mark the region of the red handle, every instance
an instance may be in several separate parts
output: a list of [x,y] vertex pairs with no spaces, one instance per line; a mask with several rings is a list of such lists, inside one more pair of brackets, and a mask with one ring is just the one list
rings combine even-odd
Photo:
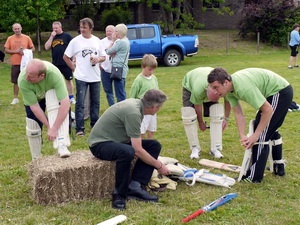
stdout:
[[198,210],[192,214],[183,219],[182,220],[181,222],[185,223],[189,221],[202,214],[205,212],[203,209],[200,209]]

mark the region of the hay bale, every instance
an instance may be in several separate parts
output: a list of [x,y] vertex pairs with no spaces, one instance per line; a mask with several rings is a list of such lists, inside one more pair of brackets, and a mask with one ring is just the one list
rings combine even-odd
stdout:
[[29,179],[32,190],[32,197],[35,202],[45,205],[47,204],[58,203],[87,199],[100,199],[104,197],[109,197],[114,187],[115,179],[115,162],[99,160],[92,155],[90,151],[78,151],[73,153],[69,158],[61,158],[57,156],[52,156],[42,157],[31,162],[29,166]]

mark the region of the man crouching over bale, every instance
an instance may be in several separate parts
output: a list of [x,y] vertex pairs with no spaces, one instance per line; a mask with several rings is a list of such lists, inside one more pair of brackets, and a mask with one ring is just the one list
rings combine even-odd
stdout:
[[[115,187],[112,196],[112,206],[113,208],[122,210],[126,208],[125,198],[131,199],[135,199],[147,202],[157,202],[158,198],[149,194],[145,189],[145,185],[147,185],[150,180],[155,167],[161,175],[168,175],[169,171],[164,164],[157,160],[161,150],[161,146],[159,142],[155,140],[142,140],[140,130],[142,120],[144,115],[153,115],[158,112],[168,97],[161,91],[152,89],[147,91],[142,99],[127,99],[116,104],[107,109],[98,120],[92,130],[88,140],[91,152],[96,157],[103,160],[116,161]],[[136,155],[138,159],[132,172],[130,182],[131,164]]]
[[[70,146],[70,142],[68,130],[69,128],[69,114],[70,104],[67,90],[63,75],[60,72],[56,67],[49,62],[36,59],[32,59],[24,70],[22,70],[18,79],[18,84],[23,97],[26,113],[26,133],[28,137],[32,158],[33,160],[41,156],[41,148],[42,144],[41,129],[44,124],[47,128],[48,139],[53,142],[54,148],[58,150],[59,157],[69,157],[70,153],[66,146]],[[46,107],[47,108],[48,118],[45,114]]]

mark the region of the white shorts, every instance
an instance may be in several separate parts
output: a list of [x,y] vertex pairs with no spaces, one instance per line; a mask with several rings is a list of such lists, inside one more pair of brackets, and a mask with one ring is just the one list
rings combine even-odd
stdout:
[[152,132],[156,132],[157,127],[156,114],[154,115],[144,115],[144,117],[141,124],[141,134],[145,134],[148,131]]

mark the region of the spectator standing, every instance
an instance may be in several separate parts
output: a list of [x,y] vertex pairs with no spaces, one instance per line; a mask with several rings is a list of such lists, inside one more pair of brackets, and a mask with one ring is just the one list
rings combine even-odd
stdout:
[[48,50],[51,48],[52,54],[52,62],[61,72],[65,78],[68,91],[69,97],[71,103],[74,104],[76,103],[73,93],[73,75],[72,70],[71,70],[63,59],[63,56],[66,49],[68,45],[72,39],[71,35],[63,31],[61,22],[55,20],[52,24],[52,30],[53,30],[49,38],[45,44],[45,49]]
[[[130,92],[130,98],[134,98],[141,99],[148,90],[155,89],[159,89],[158,82],[156,77],[153,73],[157,67],[157,61],[154,55],[150,54],[145,54],[143,57],[141,65],[142,69],[142,71],[135,79],[132,84]],[[144,115],[141,125],[141,137],[144,138],[146,133],[148,134],[147,137],[149,139],[153,139],[157,128],[157,123],[156,114],[152,115]]]
[[299,24],[295,24],[293,27],[293,31],[291,31],[290,38],[289,46],[291,50],[290,61],[289,59],[289,64],[288,68],[291,69],[293,68],[293,63],[294,65],[294,67],[299,67],[298,62],[298,50],[300,41],[300,37],[299,32],[300,26]]
[[11,65],[11,81],[13,84],[13,93],[14,97],[12,102],[11,103],[12,105],[20,103],[19,102],[18,95],[19,91],[18,82],[18,78],[21,71],[21,64],[22,56],[24,55],[24,51],[25,49],[29,49],[33,51],[35,50],[34,45],[30,37],[26,35],[22,34],[22,28],[21,24],[17,23],[12,24],[12,29],[14,33],[14,35],[8,37],[4,46],[5,50],[5,54],[6,53],[11,55],[10,59]]
[[126,78],[129,70],[128,65],[128,60],[130,49],[130,44],[128,39],[126,36],[127,32],[127,28],[125,24],[118,24],[115,28],[115,33],[113,33],[112,38],[113,42],[110,46],[106,51],[106,52],[110,57],[111,55],[111,60],[112,66],[119,67],[123,67],[123,69],[122,80],[115,80],[114,82],[115,92],[117,99],[117,103],[126,99],[126,92],[125,88],[126,82]]
[[[74,73],[75,80],[76,86],[76,102],[75,111],[76,131],[76,135],[80,136],[84,136],[84,110],[85,108],[84,103],[87,89],[89,86],[90,98],[90,124],[92,128],[99,118],[100,102],[100,84],[101,80],[99,63],[104,62],[105,60],[105,52],[102,44],[99,38],[93,35],[92,33],[94,26],[93,21],[89,18],[85,18],[80,21],[80,35],[72,39],[65,51],[63,58],[67,64],[71,69]],[[75,58],[76,64],[72,63],[72,58]]]
[[[96,157],[103,160],[112,161],[116,161],[115,187],[112,196],[112,206],[113,208],[122,210],[126,208],[126,198],[133,199],[137,199],[146,202],[157,202],[159,197],[149,194],[145,189],[151,177],[155,167],[161,175],[169,175],[169,169],[157,159],[161,150],[161,144],[155,140],[142,140],[140,131],[141,123],[143,116],[149,114],[153,115],[158,112],[167,98],[163,92],[155,89],[151,89],[145,93],[142,99],[134,99],[130,98],[115,104],[107,109],[99,119],[92,130],[88,140],[91,152]],[[131,177],[131,165],[135,155],[138,158],[132,171]]]
[[[108,104],[110,106],[114,104],[114,99],[113,82],[116,90],[117,89],[116,82],[110,78],[111,72],[111,66],[112,68],[111,60],[111,56],[107,55],[106,56],[106,60],[102,63],[101,64],[101,79],[104,91],[105,91]],[[106,36],[106,37],[101,40],[102,43],[104,48],[107,49],[113,44],[113,41],[112,36],[115,31],[115,27],[112,25],[108,25],[105,30]]]

